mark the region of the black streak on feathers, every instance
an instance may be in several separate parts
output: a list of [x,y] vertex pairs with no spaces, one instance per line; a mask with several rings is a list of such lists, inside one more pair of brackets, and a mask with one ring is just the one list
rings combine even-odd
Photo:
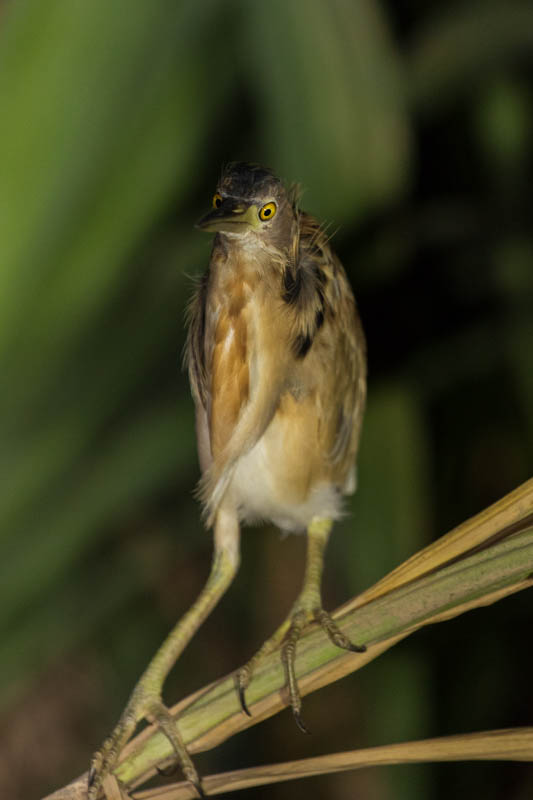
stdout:
[[294,342],[294,351],[297,358],[303,359],[309,350],[313,342],[312,336],[309,333],[305,334],[299,334],[296,338]]
[[294,305],[297,303],[302,287],[302,272],[290,262],[286,266],[283,275],[283,290],[282,297],[285,302],[290,305]]
[[[287,305],[295,309],[299,323],[299,330],[295,335],[291,345],[296,358],[303,359],[312,347],[316,335],[325,323],[326,314],[333,313],[326,300],[327,274],[316,260],[324,258],[322,238],[316,234],[321,231],[312,228],[310,233],[306,231],[300,240],[300,245],[296,260],[290,257],[286,264],[282,274],[281,297]],[[309,219],[306,219],[309,228]]]

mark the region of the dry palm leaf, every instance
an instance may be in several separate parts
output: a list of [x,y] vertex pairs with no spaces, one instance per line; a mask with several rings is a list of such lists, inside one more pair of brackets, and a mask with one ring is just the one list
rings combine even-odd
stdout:
[[[342,619],[342,630],[355,641],[366,643],[369,649],[363,654],[346,653],[333,646],[313,625],[300,641],[296,665],[301,693],[306,694],[363,666],[412,632],[424,626],[449,619],[471,609],[486,605],[533,585],[533,478],[490,507],[416,554],[372,587],[339,609],[335,616]],[[382,747],[216,776],[205,778],[205,789],[218,793],[232,789],[307,775],[379,763],[486,758],[533,760],[533,733],[531,729],[491,732]],[[192,753],[210,749],[234,734],[276,713],[286,706],[283,670],[277,653],[273,653],[261,666],[249,689],[248,700],[253,717],[249,718],[241,712],[231,675],[220,680],[178,703],[172,711],[180,716],[180,730]],[[118,778],[129,787],[138,785],[154,774],[156,767],[173,760],[167,739],[151,725],[126,747],[117,772]],[[165,799],[194,796],[194,789],[186,784],[176,784],[141,796]],[[83,777],[50,796],[49,800],[72,800],[86,796]],[[117,796],[118,784],[111,779],[106,788],[109,798]]]

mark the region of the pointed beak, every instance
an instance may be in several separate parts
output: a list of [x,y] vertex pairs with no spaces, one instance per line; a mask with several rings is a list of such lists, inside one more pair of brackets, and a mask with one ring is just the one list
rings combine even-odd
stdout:
[[246,204],[226,198],[219,207],[209,212],[196,223],[196,227],[201,230],[208,232],[223,232],[244,233],[249,230],[258,228],[260,225],[257,206],[255,205],[246,206]]

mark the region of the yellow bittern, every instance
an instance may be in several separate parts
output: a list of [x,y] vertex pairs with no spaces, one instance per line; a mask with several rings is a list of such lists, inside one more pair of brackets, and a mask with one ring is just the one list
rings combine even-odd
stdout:
[[230,584],[239,566],[240,522],[270,521],[285,531],[307,531],[308,544],[304,585],[287,619],[249,662],[236,672],[235,680],[243,711],[249,713],[244,696],[256,666],[265,655],[280,646],[293,712],[301,729],[301,702],[294,666],[297,641],[305,625],[316,620],[337,646],[359,652],[365,648],[351,643],[322,606],[320,585],[325,547],[334,521],[343,515],[343,496],[355,490],[355,465],[366,395],[365,339],[346,274],[318,221],[299,209],[297,191],[286,189],[270,170],[250,163],[231,163],[225,168],[213,198],[213,209],[198,222],[200,230],[216,233],[209,266],[198,287],[190,307],[187,361],[196,411],[197,444],[202,475],[199,490],[208,526],[214,528],[214,554],[211,572],[202,592],[162,645],[137,684],[115,730],[94,756],[89,776],[89,799],[96,799],[104,777],[112,770],[121,750],[142,717],[156,721],[171,742],[185,774],[201,795],[201,784],[175,722],[161,699],[163,682],[180,654]]

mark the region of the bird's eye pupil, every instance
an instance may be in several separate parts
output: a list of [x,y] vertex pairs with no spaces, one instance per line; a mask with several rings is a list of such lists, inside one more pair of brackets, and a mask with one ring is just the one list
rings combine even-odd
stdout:
[[271,209],[270,208],[266,208],[263,213],[265,217],[271,216],[270,215],[271,213]]
[[220,194],[219,193],[215,193],[213,197],[213,207],[217,209],[222,205],[222,198]]

